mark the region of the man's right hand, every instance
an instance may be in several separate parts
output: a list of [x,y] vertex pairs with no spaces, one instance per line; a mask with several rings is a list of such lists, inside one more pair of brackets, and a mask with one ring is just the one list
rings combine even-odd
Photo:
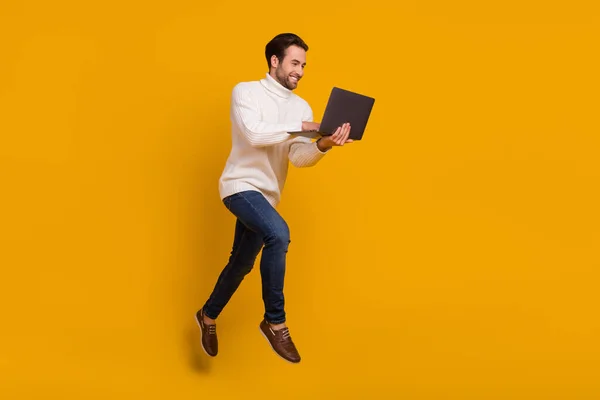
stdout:
[[318,131],[320,128],[320,123],[305,121],[303,121],[302,124],[302,131]]

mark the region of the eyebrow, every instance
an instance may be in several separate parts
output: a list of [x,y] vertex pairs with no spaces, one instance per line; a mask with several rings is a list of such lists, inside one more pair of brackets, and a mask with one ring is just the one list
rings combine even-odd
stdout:
[[[299,60],[295,59],[293,59],[292,62],[296,62],[301,63]],[[305,66],[306,66],[306,62],[302,64],[304,65]]]

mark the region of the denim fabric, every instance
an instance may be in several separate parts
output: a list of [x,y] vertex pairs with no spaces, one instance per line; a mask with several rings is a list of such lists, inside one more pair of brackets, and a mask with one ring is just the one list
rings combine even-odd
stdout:
[[256,191],[244,191],[226,197],[223,201],[228,210],[237,217],[233,247],[227,264],[222,271],[211,294],[204,307],[204,312],[209,318],[216,319],[237,289],[244,278],[252,269],[259,253],[262,249],[260,268],[262,283],[262,294],[265,310],[264,319],[273,324],[283,323],[286,319],[283,290],[286,265],[286,257],[290,241],[290,233],[287,223],[261,193]]

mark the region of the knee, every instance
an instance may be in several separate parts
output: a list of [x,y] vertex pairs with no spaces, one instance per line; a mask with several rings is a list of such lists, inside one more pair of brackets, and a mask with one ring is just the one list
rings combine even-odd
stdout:
[[265,238],[265,245],[271,247],[275,247],[283,249],[285,251],[287,251],[290,241],[291,243],[290,237],[290,233],[287,224],[282,224],[268,234]]
[[243,264],[240,269],[239,268],[238,274],[243,277],[249,274],[253,268],[254,264],[254,262],[248,262],[244,264]]

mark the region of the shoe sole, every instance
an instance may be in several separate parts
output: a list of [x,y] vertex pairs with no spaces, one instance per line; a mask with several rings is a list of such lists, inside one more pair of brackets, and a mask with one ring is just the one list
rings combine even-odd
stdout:
[[291,364],[296,365],[300,363],[300,361],[296,362],[291,362],[293,361],[288,360],[280,355],[273,347],[273,346],[259,325],[259,330],[262,335],[268,343],[273,352],[279,357],[285,361]]
[[195,316],[195,320],[200,330],[201,336],[201,346],[205,354],[210,357],[216,357],[211,355],[210,355],[205,348],[203,342],[203,338],[204,334],[200,322],[197,317],[198,316]]

